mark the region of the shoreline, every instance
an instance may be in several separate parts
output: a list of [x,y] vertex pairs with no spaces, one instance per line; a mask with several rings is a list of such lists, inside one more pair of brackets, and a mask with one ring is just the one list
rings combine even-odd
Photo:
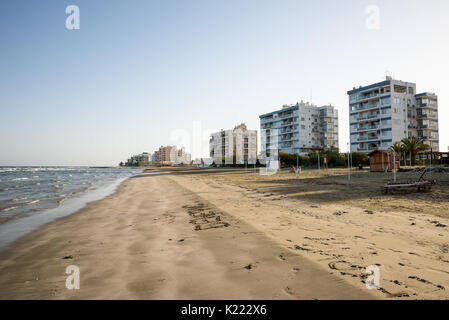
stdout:
[[[200,193],[191,191],[173,179],[173,174],[164,170],[147,170],[123,182],[114,193],[101,200],[92,202],[74,214],[58,219],[24,236],[0,253],[0,299],[245,299],[375,299],[375,295],[362,286],[356,287],[299,254],[293,253],[248,223],[212,204]],[[81,290],[67,290],[65,286],[65,268],[69,265],[80,266],[81,278]]]
[[83,209],[93,202],[99,201],[115,193],[125,181],[133,176],[118,179],[109,185],[100,186],[100,188],[88,191],[79,197],[73,197],[63,202],[60,206],[53,208],[44,210],[35,214],[23,217],[13,218],[0,224],[0,253],[6,248],[24,236],[42,227],[59,219],[75,214]]

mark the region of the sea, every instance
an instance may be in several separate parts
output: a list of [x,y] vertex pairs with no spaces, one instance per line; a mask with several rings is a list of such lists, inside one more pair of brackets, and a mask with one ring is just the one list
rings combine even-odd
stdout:
[[101,199],[113,193],[123,181],[141,172],[139,169],[113,168],[72,167],[0,167],[0,249],[35,229],[58,218],[74,213],[90,202]]

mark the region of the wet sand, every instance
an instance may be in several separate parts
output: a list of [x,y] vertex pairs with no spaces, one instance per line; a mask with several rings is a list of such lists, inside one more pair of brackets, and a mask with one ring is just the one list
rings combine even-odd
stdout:
[[[381,293],[367,290],[363,282],[352,283],[339,273],[308,257],[295,242],[296,234],[293,230],[277,233],[272,229],[275,224],[281,231],[285,222],[278,218],[282,208],[265,208],[260,211],[261,219],[257,219],[251,206],[264,205],[259,199],[250,199],[233,185],[225,186],[229,193],[196,176],[169,171],[150,170],[124,182],[114,194],[102,200],[94,202],[75,214],[55,221],[23,237],[0,252],[0,299],[370,299],[381,297]],[[67,276],[64,271],[72,264],[80,268],[80,290],[68,290],[65,285]]]

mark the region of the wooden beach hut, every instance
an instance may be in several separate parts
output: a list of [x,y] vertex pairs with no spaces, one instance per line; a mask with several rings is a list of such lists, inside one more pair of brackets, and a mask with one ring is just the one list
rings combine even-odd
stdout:
[[[370,168],[371,172],[391,172],[395,169],[398,172],[400,165],[400,158],[398,154],[396,154],[396,158],[393,151],[387,150],[375,150],[369,154],[370,164]],[[396,165],[394,165],[394,160],[396,161]]]

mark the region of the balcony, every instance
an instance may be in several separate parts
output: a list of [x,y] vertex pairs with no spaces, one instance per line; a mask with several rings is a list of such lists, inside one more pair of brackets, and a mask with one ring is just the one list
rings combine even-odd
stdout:
[[288,119],[293,118],[295,117],[293,113],[290,114],[280,115],[278,119]]
[[355,109],[355,111],[360,111],[373,109],[377,109],[381,106],[380,105],[379,103],[371,104],[373,103],[365,105],[364,106],[360,106]]
[[366,95],[361,94],[358,96],[357,101],[361,101],[369,99],[378,97],[379,95],[379,93],[375,93],[376,92]]
[[417,108],[428,109],[437,111],[438,109],[437,105],[435,104],[420,104],[422,105]]
[[368,115],[367,119],[371,119],[378,118],[380,114],[370,114],[372,115]]
[[379,141],[380,139],[381,138],[377,135],[368,135],[366,136],[359,136],[358,141]]
[[295,123],[292,121],[286,121],[288,122],[283,122],[281,125],[281,127],[284,127],[291,126]]
[[381,127],[378,125],[376,126],[362,126],[357,128],[359,129],[357,129],[359,132],[364,131],[372,131],[377,130]]

